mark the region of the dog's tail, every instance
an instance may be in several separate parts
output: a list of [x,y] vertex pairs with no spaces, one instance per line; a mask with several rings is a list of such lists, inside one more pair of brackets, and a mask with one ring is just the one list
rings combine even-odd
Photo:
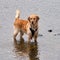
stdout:
[[20,17],[20,10],[16,10],[16,14],[15,19],[19,19]]

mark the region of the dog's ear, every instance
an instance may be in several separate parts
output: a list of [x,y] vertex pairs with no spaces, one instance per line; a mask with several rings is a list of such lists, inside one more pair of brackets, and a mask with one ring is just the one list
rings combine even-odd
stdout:
[[39,17],[39,16],[36,16],[37,20],[41,19]]
[[30,21],[30,17],[28,17],[29,22]]

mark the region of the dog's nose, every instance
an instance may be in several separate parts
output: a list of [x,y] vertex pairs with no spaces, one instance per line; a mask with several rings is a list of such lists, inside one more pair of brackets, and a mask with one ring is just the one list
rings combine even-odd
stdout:
[[33,20],[32,23],[33,25]]

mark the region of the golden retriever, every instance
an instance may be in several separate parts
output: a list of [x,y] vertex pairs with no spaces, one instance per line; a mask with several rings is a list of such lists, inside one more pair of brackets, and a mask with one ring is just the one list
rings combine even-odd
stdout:
[[38,32],[38,24],[39,16],[38,16],[34,14],[30,15],[27,20],[20,19],[20,11],[18,10],[17,9],[16,13],[14,25],[14,39],[16,39],[16,37],[20,31],[20,37],[22,37],[25,32],[28,36],[28,41],[30,41],[33,37],[35,41],[37,40]]

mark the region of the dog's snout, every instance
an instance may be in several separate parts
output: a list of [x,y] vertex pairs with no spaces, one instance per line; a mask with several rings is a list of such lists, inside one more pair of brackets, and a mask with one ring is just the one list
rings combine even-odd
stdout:
[[32,23],[33,25],[33,20]]

